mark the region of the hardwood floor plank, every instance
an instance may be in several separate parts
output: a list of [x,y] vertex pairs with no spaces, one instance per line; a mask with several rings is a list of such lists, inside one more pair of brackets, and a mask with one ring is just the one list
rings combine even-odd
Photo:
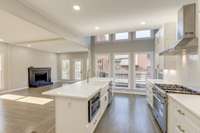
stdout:
[[[116,94],[114,98],[113,102],[109,108],[108,108],[100,122],[95,132],[96,133],[161,133],[157,125],[147,104],[146,100],[144,96],[129,95],[121,94]],[[54,101],[51,102],[44,105],[39,105],[19,102],[15,101],[4,100],[0,99],[0,133],[55,133],[55,116]],[[43,97],[50,98],[54,98],[42,95],[41,93],[50,89],[61,86],[61,84],[57,84],[53,86],[44,87],[40,88],[31,88],[27,90],[23,90],[11,93],[12,94],[27,96]]]
[[114,98],[112,104],[105,113],[97,128],[95,133],[161,133],[161,132],[155,121],[149,108],[146,101],[145,96],[130,95],[124,94],[116,94]]

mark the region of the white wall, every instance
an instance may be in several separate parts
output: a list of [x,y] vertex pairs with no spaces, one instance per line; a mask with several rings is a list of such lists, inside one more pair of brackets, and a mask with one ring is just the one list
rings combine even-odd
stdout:
[[200,26],[198,25],[200,22],[200,12],[198,12],[197,15],[197,26],[196,31],[198,38],[198,43],[199,47],[197,51],[199,52],[193,55],[188,54],[178,55],[176,58],[176,71],[172,72],[165,72],[164,77],[165,79],[170,80],[176,80],[177,82],[187,86],[196,87],[200,89],[200,40],[199,42],[200,36]]
[[7,44],[0,43],[0,54],[2,54],[4,58],[4,62],[3,60],[4,66],[4,84],[4,88],[2,89],[14,89],[23,88],[28,86],[28,67],[32,66],[35,67],[51,67],[52,69],[52,81],[57,81],[57,55],[52,53],[49,53],[31,49],[29,48],[15,46]]

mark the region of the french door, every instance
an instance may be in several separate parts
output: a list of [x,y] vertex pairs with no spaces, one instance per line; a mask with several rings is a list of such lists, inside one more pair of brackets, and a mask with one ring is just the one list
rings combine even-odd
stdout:
[[144,90],[146,87],[146,80],[148,79],[152,79],[153,77],[153,54],[150,52],[147,52],[143,53],[135,53],[134,56],[134,72],[135,88],[137,89]]
[[65,80],[69,80],[70,78],[70,60],[69,59],[66,59],[62,60],[62,79]]
[[110,58],[109,54],[100,54],[96,55],[96,76],[99,77],[106,78],[104,77],[109,77],[110,73]]
[[129,85],[129,54],[114,54],[113,61],[113,71],[114,85],[116,89],[128,89]]
[[74,63],[74,79],[77,80],[81,80],[82,78],[82,64],[81,60],[76,60]]

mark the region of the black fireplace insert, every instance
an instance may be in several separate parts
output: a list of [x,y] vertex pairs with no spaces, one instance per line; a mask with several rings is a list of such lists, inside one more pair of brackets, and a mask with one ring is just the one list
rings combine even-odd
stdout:
[[51,82],[51,68],[39,68],[29,67],[28,70],[29,86],[30,87],[38,87],[42,86],[49,85],[53,84],[53,82]]

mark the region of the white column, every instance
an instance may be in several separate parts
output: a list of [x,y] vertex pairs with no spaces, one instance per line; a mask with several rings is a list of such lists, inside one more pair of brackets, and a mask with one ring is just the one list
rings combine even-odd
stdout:
[[135,54],[131,53],[129,55],[129,87],[130,89],[134,89],[134,55]]
[[113,77],[113,57],[114,57],[113,53],[110,53],[109,57],[110,63],[110,75],[109,75],[112,79]]
[[133,89],[136,89],[136,77],[135,64],[135,53],[131,53],[133,54],[133,60],[132,58],[133,64],[133,73],[132,71],[133,79]]

